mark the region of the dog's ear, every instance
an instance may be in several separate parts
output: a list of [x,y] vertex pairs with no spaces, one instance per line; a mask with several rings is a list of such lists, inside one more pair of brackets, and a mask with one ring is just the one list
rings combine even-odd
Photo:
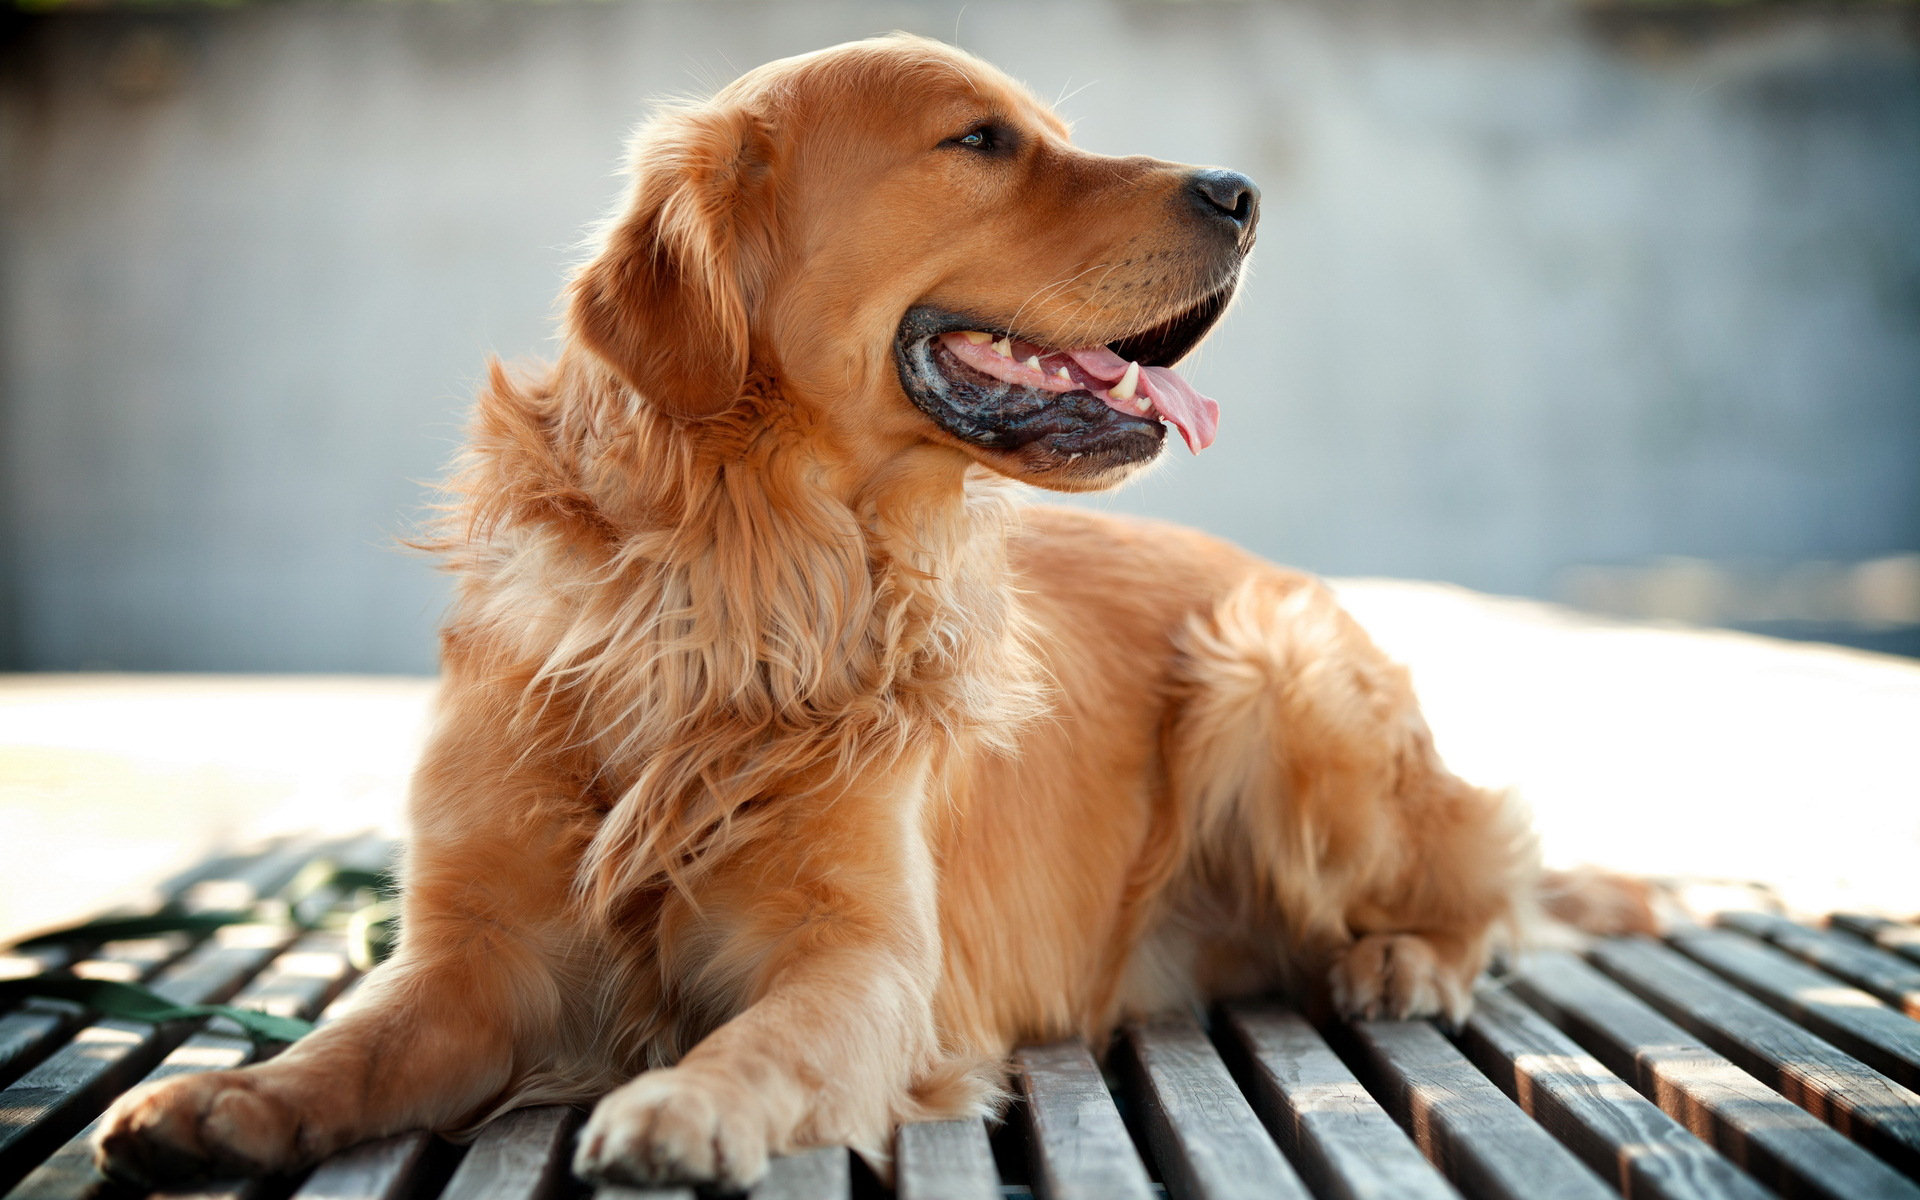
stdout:
[[709,106],[668,111],[642,129],[633,143],[631,202],[609,229],[603,249],[576,276],[569,289],[568,330],[631,384],[648,402],[681,416],[710,416],[726,410],[738,399],[748,366],[748,309],[768,251],[773,142],[763,121],[742,110]]

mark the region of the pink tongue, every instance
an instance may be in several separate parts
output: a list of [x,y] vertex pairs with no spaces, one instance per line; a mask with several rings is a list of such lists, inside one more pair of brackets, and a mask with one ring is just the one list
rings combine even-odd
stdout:
[[1197,454],[1211,445],[1217,432],[1219,419],[1219,405],[1214,400],[1201,394],[1170,368],[1151,366],[1141,368],[1142,383],[1152,398],[1157,411],[1179,429],[1192,453]]
[[[1169,367],[1145,366],[1140,369],[1139,392],[1151,400],[1154,412],[1178,428],[1193,454],[1211,446],[1218,428],[1219,405],[1200,393]],[[947,334],[948,349],[983,372],[1007,380],[1023,370],[1015,365],[1025,353],[1044,357],[1057,368],[1059,354],[1069,358],[1090,379],[1108,384],[1117,383],[1125,374],[1129,363],[1104,345],[1056,351],[1024,342],[1014,345],[1012,357],[997,356],[984,345],[976,345],[955,334]],[[1133,415],[1141,415],[1133,402],[1102,397],[1113,409]],[[1065,390],[1073,385],[1055,384],[1048,380],[1043,385],[1052,390]],[[1043,367],[1041,373],[1050,375],[1053,367]]]
[[1096,378],[1109,383],[1119,380],[1125,373],[1127,362],[1105,346],[1096,346],[1087,348],[1066,350],[1066,354],[1085,371]]
[[[1201,394],[1169,367],[1142,367],[1142,385],[1158,413],[1177,427],[1194,454],[1212,445],[1218,428],[1219,406],[1215,401]],[[1125,373],[1127,362],[1104,345],[1065,351],[1088,374],[1110,383],[1118,381]]]

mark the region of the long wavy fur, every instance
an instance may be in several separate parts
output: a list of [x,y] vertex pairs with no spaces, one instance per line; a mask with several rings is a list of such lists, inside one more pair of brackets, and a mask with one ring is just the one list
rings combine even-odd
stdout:
[[[529,735],[525,752],[587,750],[614,795],[576,881],[590,910],[610,920],[632,894],[662,882],[689,888],[709,855],[735,850],[760,829],[759,799],[804,779],[818,796],[928,740],[1004,743],[1044,705],[1045,688],[1006,585],[1005,537],[1016,513],[1003,488],[985,481],[951,496],[871,494],[848,503],[809,480],[816,465],[775,392],[761,385],[725,416],[691,423],[622,400],[618,383],[576,360],[545,382],[517,381],[497,364],[481,397],[469,451],[448,487],[451,501],[431,545],[461,577],[461,605],[447,638],[515,652],[492,667],[502,678],[523,678],[515,727]],[[595,480],[619,482],[617,508],[596,496]]]

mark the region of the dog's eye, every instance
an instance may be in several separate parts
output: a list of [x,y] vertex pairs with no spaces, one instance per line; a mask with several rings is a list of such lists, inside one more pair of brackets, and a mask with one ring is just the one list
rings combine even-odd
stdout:
[[962,134],[944,140],[942,146],[954,146],[986,154],[998,154],[1009,148],[1010,142],[993,123],[983,123]]

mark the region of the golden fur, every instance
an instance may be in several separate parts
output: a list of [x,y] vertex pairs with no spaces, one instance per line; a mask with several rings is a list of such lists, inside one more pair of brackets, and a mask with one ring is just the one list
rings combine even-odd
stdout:
[[[1209,246],[1171,203],[1192,169],[1076,151],[1051,113],[987,65],[931,42],[896,37],[842,47],[752,71],[709,103],[669,108],[637,137],[632,194],[571,286],[564,348],[554,367],[521,378],[493,369],[438,545],[460,583],[445,635],[439,720],[415,780],[402,942],[347,1015],[263,1066],[174,1079],[130,1094],[107,1117],[97,1145],[108,1170],[143,1180],[285,1168],[402,1128],[458,1129],[522,1103],[600,1098],[575,1165],[604,1178],[753,1180],[771,1152],[841,1141],[882,1162],[896,1124],[990,1107],[1014,1044],[1074,1034],[1097,1042],[1129,1015],[1286,986],[1354,1013],[1462,1013],[1493,936],[1520,916],[1534,888],[1534,842],[1512,806],[1451,776],[1437,758],[1408,682],[1316,583],[1188,530],[1014,504],[1008,478],[1073,490],[1114,485],[1130,471],[1027,448],[982,448],[939,428],[903,397],[891,354],[902,312],[928,300],[1013,321],[1060,346],[1109,340],[1186,310],[1251,244]],[[1019,132],[1018,153],[993,162],[933,148],[985,112]]]

